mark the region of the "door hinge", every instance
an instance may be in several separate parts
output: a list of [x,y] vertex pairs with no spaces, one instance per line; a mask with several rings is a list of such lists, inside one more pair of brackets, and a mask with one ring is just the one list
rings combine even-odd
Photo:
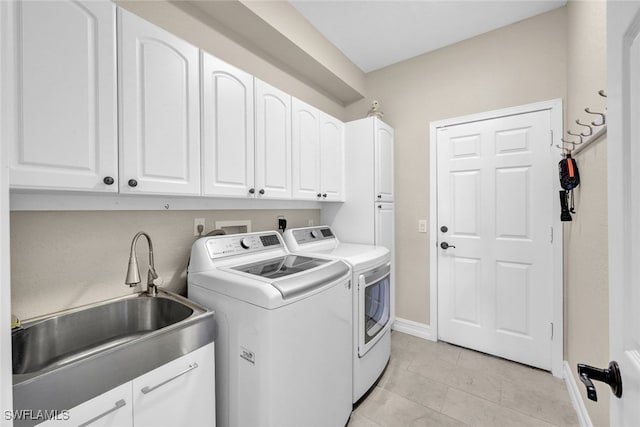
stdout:
[[554,236],[554,229],[551,225],[550,230],[550,244],[553,244]]
[[554,326],[553,322],[550,323],[551,329],[551,335],[550,339],[553,340],[554,336]]
[[550,142],[550,146],[553,146],[553,141],[554,139],[553,134],[553,130],[550,130],[550,135],[551,139]]

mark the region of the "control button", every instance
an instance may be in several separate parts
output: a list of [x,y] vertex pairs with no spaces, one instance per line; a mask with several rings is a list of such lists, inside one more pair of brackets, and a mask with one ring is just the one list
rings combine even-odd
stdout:
[[313,238],[318,238],[319,236],[319,234],[317,230],[312,230],[311,233],[310,233]]
[[249,238],[243,238],[240,242],[241,247],[245,249],[249,249],[251,247],[251,243]]

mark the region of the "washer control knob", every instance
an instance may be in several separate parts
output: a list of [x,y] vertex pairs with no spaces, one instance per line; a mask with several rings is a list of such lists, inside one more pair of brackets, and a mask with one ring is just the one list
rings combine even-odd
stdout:
[[251,246],[251,244],[250,239],[245,237],[240,242],[241,247],[245,249],[249,249]]
[[311,233],[310,232],[312,238],[318,238],[320,234],[319,233],[317,230],[312,230]]

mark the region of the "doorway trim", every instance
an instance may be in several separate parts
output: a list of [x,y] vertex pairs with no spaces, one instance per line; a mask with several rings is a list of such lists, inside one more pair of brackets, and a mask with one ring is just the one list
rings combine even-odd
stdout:
[[[437,132],[439,128],[468,123],[522,114],[549,110],[551,118],[551,133],[550,140],[552,153],[558,151],[558,162],[562,153],[555,146],[560,145],[563,129],[563,106],[561,98],[551,100],[501,109],[430,122],[429,159],[430,168],[429,179],[429,211],[430,223],[429,250],[430,256],[429,263],[430,309],[430,330],[433,341],[438,341],[438,270],[437,245],[438,241],[437,222]],[[563,229],[559,214],[560,210],[559,199],[556,194],[560,190],[559,181],[555,180],[553,204],[554,217],[550,219],[553,229],[552,243],[553,265],[552,320],[553,324],[551,350],[551,358],[552,374],[557,377],[563,377],[563,355],[564,333],[563,298]]]

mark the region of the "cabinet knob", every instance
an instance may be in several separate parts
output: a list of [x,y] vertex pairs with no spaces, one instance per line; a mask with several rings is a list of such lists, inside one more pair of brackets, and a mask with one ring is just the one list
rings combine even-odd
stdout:
[[131,187],[136,187],[138,184],[137,180],[133,179],[129,179],[131,180],[128,180],[128,185]]
[[327,193],[323,193],[322,196],[322,198],[327,198]]
[[263,195],[265,194],[265,190],[264,189],[260,189],[259,192],[259,194]]
[[380,195],[377,195],[377,198],[380,199],[382,198],[382,195],[378,194]]
[[317,193],[317,198],[321,198],[322,194],[321,193]]
[[249,191],[250,194],[254,194],[255,193],[255,189],[254,188],[250,188]]
[[382,209],[382,205],[378,205],[378,208],[381,209]]
[[113,177],[109,176],[108,176],[103,179],[104,184],[109,185],[115,184],[114,183],[115,181]]

